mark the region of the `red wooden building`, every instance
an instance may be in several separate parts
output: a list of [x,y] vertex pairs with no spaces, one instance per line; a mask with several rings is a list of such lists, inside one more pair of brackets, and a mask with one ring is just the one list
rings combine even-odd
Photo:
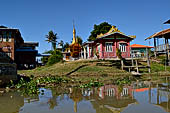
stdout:
[[121,32],[114,26],[111,27],[110,31],[105,34],[101,34],[97,36],[96,40],[89,42],[84,43],[82,49],[81,53],[81,57],[84,59],[95,58],[104,59],[117,58],[116,51],[118,48],[121,52],[121,54],[123,58],[130,58],[130,41],[131,41],[136,37],[134,36],[128,36]]
[[36,49],[37,46],[38,48],[38,42],[25,42],[20,33],[19,29],[9,28],[4,26],[0,26],[0,58],[1,59],[1,57],[6,59],[8,60],[1,60],[0,59],[0,63],[8,62],[15,63],[17,64],[17,68],[31,67],[35,67],[36,65],[36,56],[38,52]]

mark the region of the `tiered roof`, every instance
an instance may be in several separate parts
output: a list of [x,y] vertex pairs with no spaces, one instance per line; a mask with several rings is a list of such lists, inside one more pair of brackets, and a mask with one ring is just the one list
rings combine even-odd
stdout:
[[124,34],[124,33],[119,30],[117,30],[119,29],[114,26],[112,26],[112,27],[107,33],[103,34],[102,33],[99,35],[97,35],[97,39],[107,37],[105,36],[109,36],[115,34],[119,34],[125,36],[125,37],[133,39],[137,37],[135,36],[129,36],[131,35],[128,36]]

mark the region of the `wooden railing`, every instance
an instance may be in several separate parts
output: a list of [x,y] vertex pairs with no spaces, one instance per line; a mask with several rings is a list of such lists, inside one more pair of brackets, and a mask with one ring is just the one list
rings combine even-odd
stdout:
[[[117,56],[116,57],[116,52],[108,52],[102,51],[102,53],[100,57],[103,58],[116,58]],[[128,55],[131,53],[127,52],[122,52],[121,54],[123,58],[127,58],[131,56]]]
[[155,47],[156,51],[167,51],[165,50],[170,48],[170,45],[162,44],[157,46],[156,45],[156,49]]
[[102,51],[101,54],[101,56],[99,57],[104,58],[115,58],[116,56],[115,52],[108,52]]

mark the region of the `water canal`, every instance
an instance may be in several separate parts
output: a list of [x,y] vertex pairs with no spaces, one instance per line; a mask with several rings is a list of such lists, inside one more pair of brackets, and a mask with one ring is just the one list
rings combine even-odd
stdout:
[[170,81],[165,79],[162,83],[156,82],[140,81],[134,82],[130,85],[127,86],[107,85],[97,88],[88,88],[84,89],[80,88],[74,88],[70,87],[66,88],[60,87],[50,89],[40,88],[41,93],[39,95],[29,96],[23,96],[21,92],[16,91],[12,91],[0,95],[0,113],[121,113],[170,113]]

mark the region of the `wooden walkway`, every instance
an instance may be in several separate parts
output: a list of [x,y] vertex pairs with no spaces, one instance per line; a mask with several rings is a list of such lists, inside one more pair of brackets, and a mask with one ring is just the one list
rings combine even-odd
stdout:
[[[148,68],[148,72],[150,73],[150,69],[152,68],[150,67],[150,60],[145,60],[145,61],[140,59],[131,59],[131,65],[128,65],[129,66],[125,65],[125,62],[123,60],[121,60],[121,67],[123,71],[124,69],[128,69],[130,73],[131,72],[131,70],[136,70],[136,73],[139,73],[139,68]],[[147,66],[146,65],[139,65],[140,64],[140,62],[147,62]],[[125,60],[126,61],[126,60]],[[134,62],[135,61],[135,62]],[[134,63],[135,63],[135,64]]]

